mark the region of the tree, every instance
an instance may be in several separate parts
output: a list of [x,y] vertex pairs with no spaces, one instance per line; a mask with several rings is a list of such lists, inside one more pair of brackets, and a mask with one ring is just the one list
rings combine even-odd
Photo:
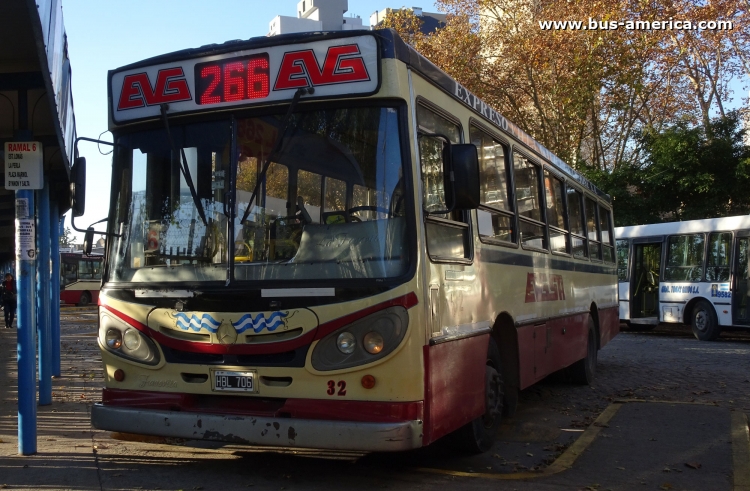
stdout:
[[70,247],[74,245],[77,239],[76,238],[68,227],[65,227],[64,231],[59,237],[59,247]]
[[666,128],[662,132],[650,131],[640,135],[646,157],[641,165],[622,166],[611,172],[588,167],[586,175],[613,196],[617,226],[729,216],[750,213],[750,195],[746,192],[750,185],[750,148],[743,143],[743,131],[739,112],[733,111],[709,121],[708,128],[680,122]]
[[[405,8],[387,17],[385,25],[396,29],[418,51],[574,167],[593,166],[612,173],[619,165],[634,165],[642,159],[644,141],[637,136],[655,131],[679,120],[709,128],[711,113],[726,116],[725,104],[732,97],[727,83],[743,71],[750,75],[750,21],[747,0],[680,0],[676,1],[595,0],[437,0],[438,7],[448,14],[446,27],[426,36],[418,30],[420,20]],[[666,23],[672,20],[699,22],[733,22],[733,29],[681,29]],[[586,29],[542,29],[543,22],[553,20],[583,21]],[[649,29],[620,26],[617,21],[649,22]]]

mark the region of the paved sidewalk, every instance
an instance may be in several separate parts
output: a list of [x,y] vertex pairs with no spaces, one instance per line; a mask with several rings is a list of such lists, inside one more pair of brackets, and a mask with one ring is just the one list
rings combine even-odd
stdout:
[[[63,312],[63,378],[54,381],[53,406],[39,407],[38,455],[26,457],[17,455],[15,330],[0,330],[0,489],[121,490],[316,490],[381,489],[534,490],[721,490],[750,491],[734,482],[737,454],[731,430],[749,406],[747,371],[750,337],[705,344],[677,335],[621,334],[600,353],[600,371],[594,387],[577,387],[560,378],[549,379],[524,392],[518,416],[504,422],[499,441],[491,451],[476,457],[456,457],[447,442],[415,453],[371,455],[354,462],[348,454],[334,455],[344,461],[300,457],[321,455],[313,451],[292,451],[285,455],[265,453],[262,449],[207,442],[116,436],[90,428],[90,405],[101,397],[101,364],[96,346],[94,310]],[[621,397],[674,400],[689,404],[628,402],[617,408],[606,423],[591,425],[594,419]],[[507,479],[545,470],[557,458],[557,464],[573,467],[544,477],[521,480]],[[746,423],[738,436],[745,453],[738,461],[746,470],[750,465]],[[586,426],[593,430],[589,443],[575,461],[569,459],[572,451],[589,433]]]
[[64,312],[62,318],[62,370],[64,377],[53,380],[53,405],[38,408],[38,455],[26,457],[18,455],[17,424],[17,390],[16,329],[0,329],[0,486],[19,489],[100,489],[96,459],[96,454],[92,450],[92,433],[89,418],[90,401],[100,398],[101,376],[101,364],[90,348],[94,328],[86,315],[72,315]]

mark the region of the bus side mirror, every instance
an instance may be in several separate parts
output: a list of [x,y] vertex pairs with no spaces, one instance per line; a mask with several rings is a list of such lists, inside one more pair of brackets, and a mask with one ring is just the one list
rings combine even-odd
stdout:
[[86,256],[90,255],[92,250],[94,235],[94,227],[88,227],[86,231],[84,236],[83,247],[83,251]]
[[85,157],[77,157],[71,169],[70,196],[70,206],[74,217],[79,217],[83,215],[85,210],[85,198],[86,176],[86,161]]
[[454,209],[464,210],[477,209],[480,203],[480,185],[478,156],[476,147],[472,144],[454,144],[450,146],[453,177],[453,188],[455,195]]

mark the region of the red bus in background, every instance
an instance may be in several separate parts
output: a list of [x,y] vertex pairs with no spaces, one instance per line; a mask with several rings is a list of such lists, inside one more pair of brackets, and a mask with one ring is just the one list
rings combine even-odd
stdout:
[[87,256],[80,252],[60,253],[60,282],[61,288],[60,299],[62,303],[84,306],[97,302],[101,284],[103,255],[95,254]]

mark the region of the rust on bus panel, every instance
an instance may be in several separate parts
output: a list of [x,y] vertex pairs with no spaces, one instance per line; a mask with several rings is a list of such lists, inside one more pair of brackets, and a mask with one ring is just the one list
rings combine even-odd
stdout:
[[539,273],[528,273],[525,298],[525,303],[550,301],[565,300],[565,295],[562,275],[557,274]]

